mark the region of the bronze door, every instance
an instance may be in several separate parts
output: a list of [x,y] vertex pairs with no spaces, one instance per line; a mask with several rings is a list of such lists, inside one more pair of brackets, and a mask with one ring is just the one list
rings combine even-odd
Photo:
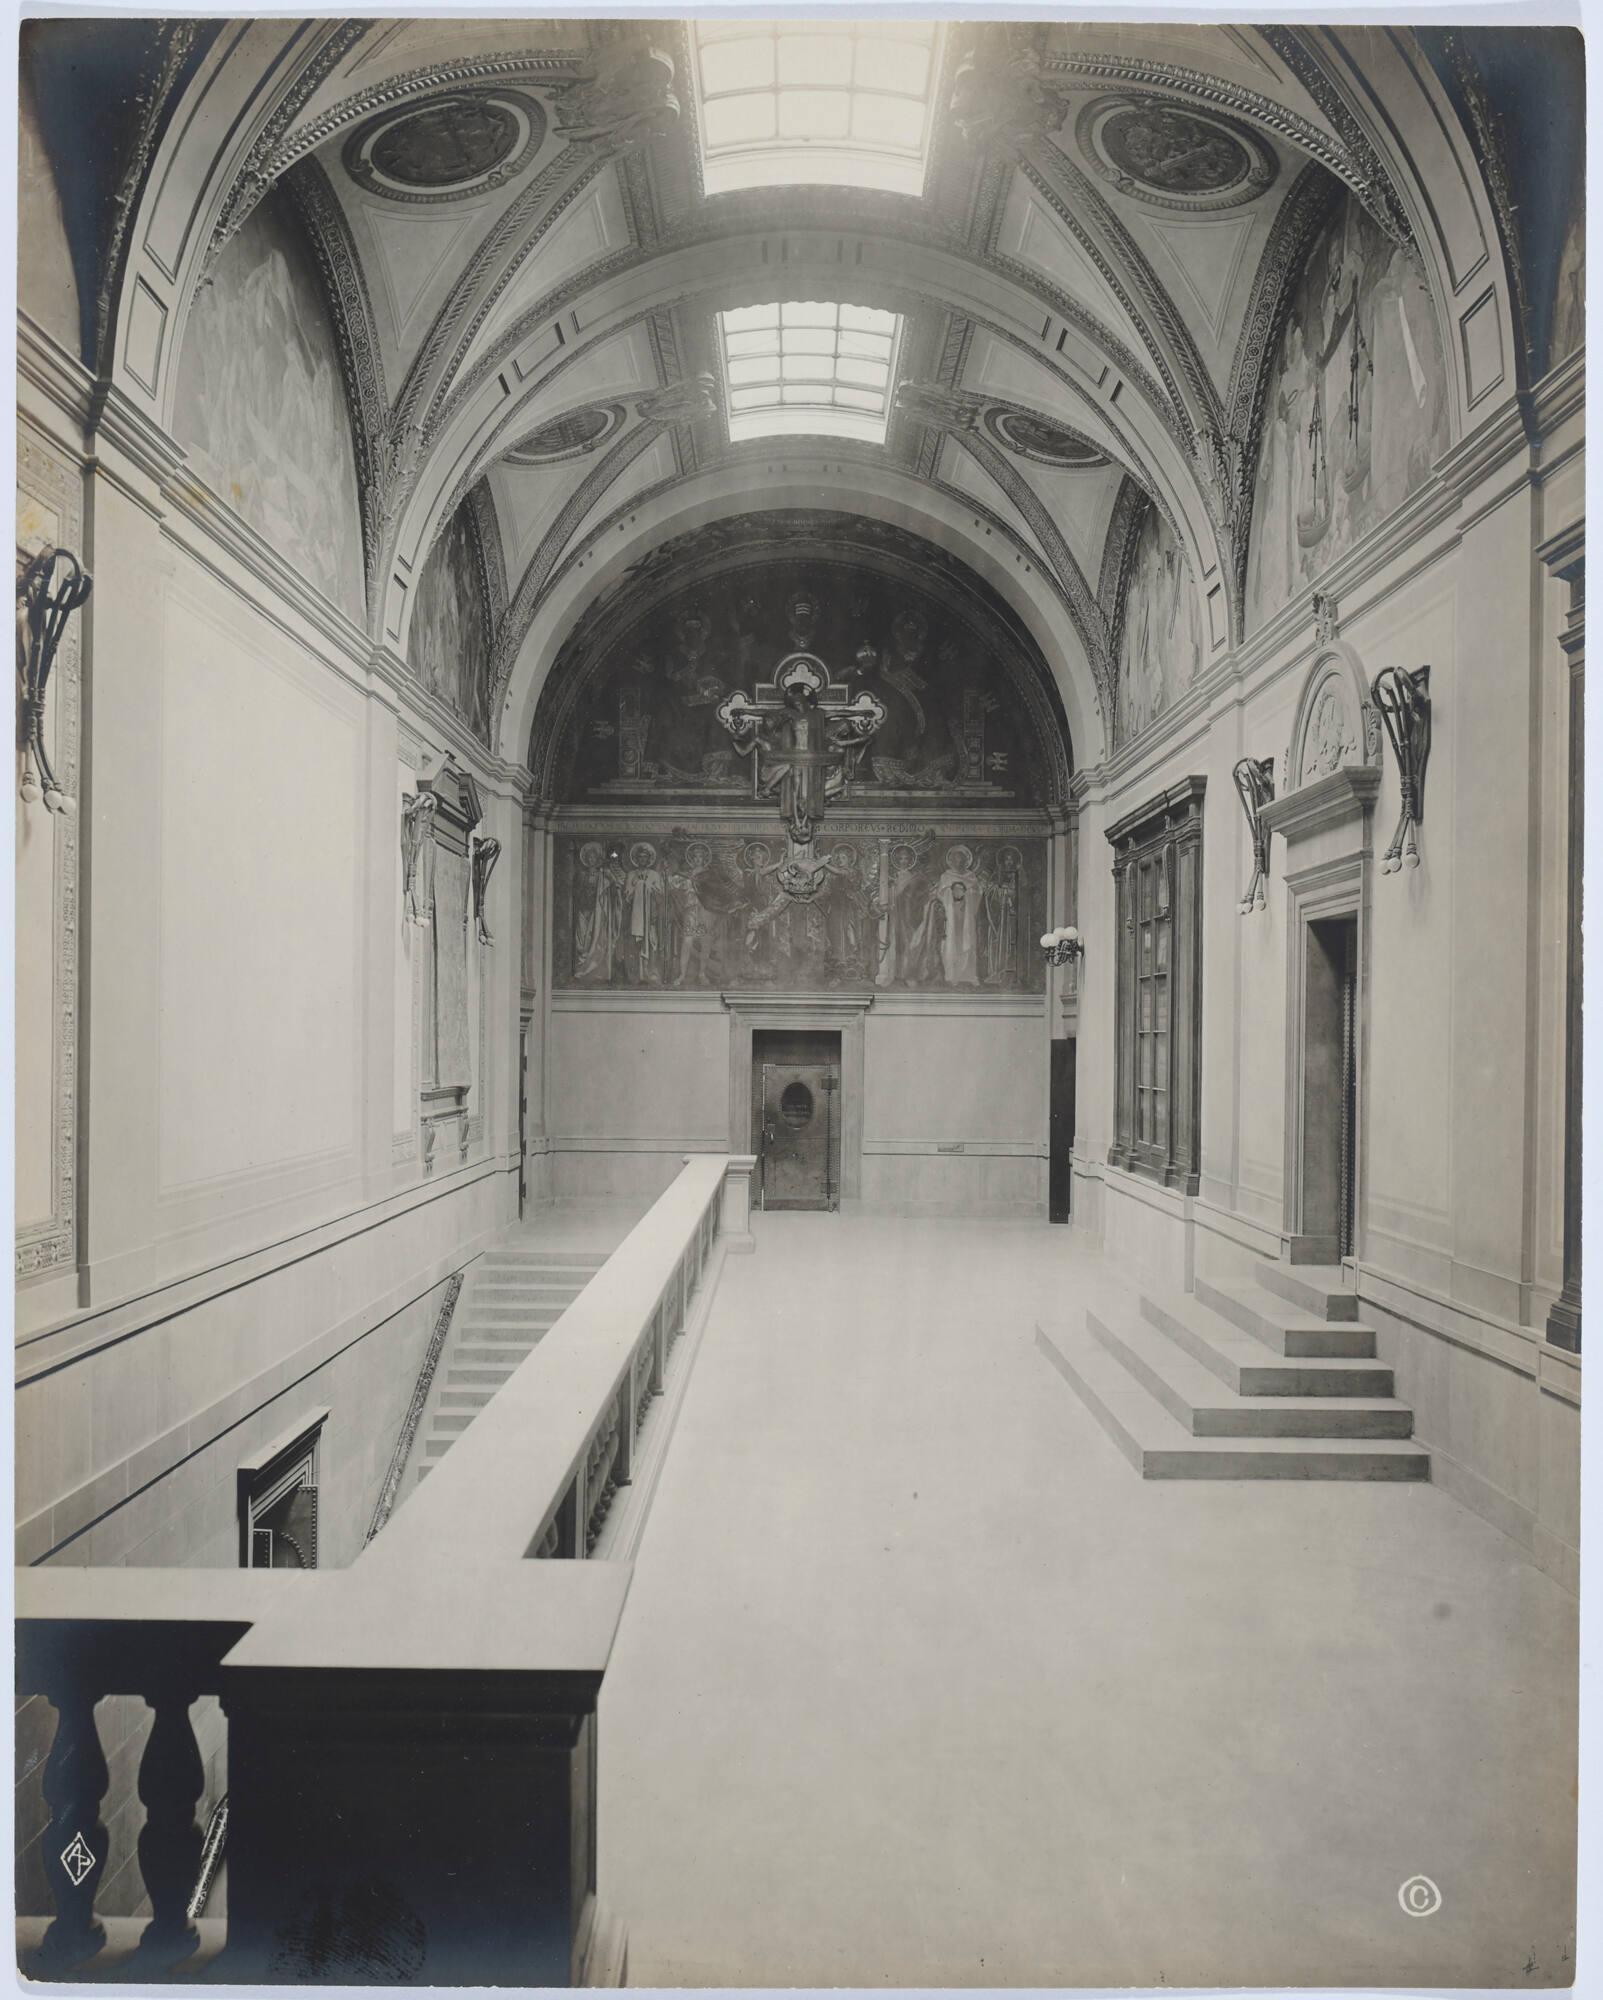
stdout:
[[765,1209],[834,1209],[837,1198],[833,1172],[835,1125],[838,1114],[838,1071],[834,1065],[814,1063],[766,1062],[762,1065],[761,1202]]

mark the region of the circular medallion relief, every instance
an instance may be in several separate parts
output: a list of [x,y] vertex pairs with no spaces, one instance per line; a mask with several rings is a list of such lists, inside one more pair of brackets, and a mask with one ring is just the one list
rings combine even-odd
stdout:
[[597,404],[567,413],[550,421],[522,439],[504,454],[505,463],[515,466],[542,465],[582,455],[594,449],[617,430],[627,415],[621,404]]
[[984,413],[984,426],[1004,447],[1032,460],[1062,466],[1087,470],[1105,466],[1109,463],[1108,457],[1090,441],[1069,427],[1030,412],[994,407]]
[[1122,96],[1096,99],[1080,115],[1076,135],[1095,169],[1124,193],[1159,206],[1184,210],[1228,208],[1253,199],[1272,183],[1276,170],[1275,157],[1247,126],[1213,113],[1204,113],[1165,98]]
[[367,121],[346,143],[343,153],[345,167],[357,183],[372,192],[405,202],[434,202],[476,195],[503,185],[535,154],[544,136],[547,121],[539,102],[521,92],[499,88],[455,92],[396,108]]

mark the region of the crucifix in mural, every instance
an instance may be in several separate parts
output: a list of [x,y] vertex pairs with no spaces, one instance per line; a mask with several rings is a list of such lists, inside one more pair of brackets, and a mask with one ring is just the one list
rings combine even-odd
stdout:
[[725,698],[714,711],[739,754],[752,758],[755,797],[776,798],[787,833],[788,853],[774,876],[781,890],[797,901],[816,895],[828,878],[828,864],[816,853],[815,842],[828,800],[843,792],[868,744],[887,719],[886,705],[867,689],[854,694],[833,680],[825,663],[810,652],[796,650],[781,660],[771,681],[758,683],[752,696],[738,690]]

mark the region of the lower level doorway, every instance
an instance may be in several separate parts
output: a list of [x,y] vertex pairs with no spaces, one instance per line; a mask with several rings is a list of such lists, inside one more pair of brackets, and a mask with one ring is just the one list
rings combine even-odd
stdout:
[[1344,915],[1310,921],[1306,926],[1299,1222],[1302,1255],[1329,1263],[1354,1252],[1356,1158],[1358,937],[1356,916]]
[[763,1209],[836,1209],[839,1201],[841,1150],[841,1038],[838,1030],[754,1030],[752,1091],[753,1149],[758,1158],[758,1201]]

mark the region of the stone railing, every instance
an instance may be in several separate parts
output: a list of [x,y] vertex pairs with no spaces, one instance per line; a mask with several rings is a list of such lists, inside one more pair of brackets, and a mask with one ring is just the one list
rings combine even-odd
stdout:
[[93,1904],[108,1845],[99,1810],[109,1782],[93,1711],[108,1694],[141,1695],[154,1714],[137,1781],[146,1816],[137,1851],[152,1914],[125,1976],[157,1981],[197,1943],[186,1905],[200,1856],[201,1764],[188,1710],[201,1695],[219,1694],[228,1721],[229,1869],[226,1948],[207,1968],[207,1980],[549,1985],[620,1982],[626,1953],[618,1926],[602,1921],[596,1895],[596,1703],[630,1581],[628,1563],[579,1561],[594,1544],[614,1492],[629,1483],[644,1401],[658,1389],[691,1300],[726,1251],[749,1248],[749,1157],[695,1156],[426,1481],[347,1570],[317,1572],[30,1568],[16,1572],[19,1692],[44,1694],[58,1714],[43,1787],[51,1813],[46,1863],[57,1914],[26,1969],[43,1978],[79,1975],[104,1942]]

